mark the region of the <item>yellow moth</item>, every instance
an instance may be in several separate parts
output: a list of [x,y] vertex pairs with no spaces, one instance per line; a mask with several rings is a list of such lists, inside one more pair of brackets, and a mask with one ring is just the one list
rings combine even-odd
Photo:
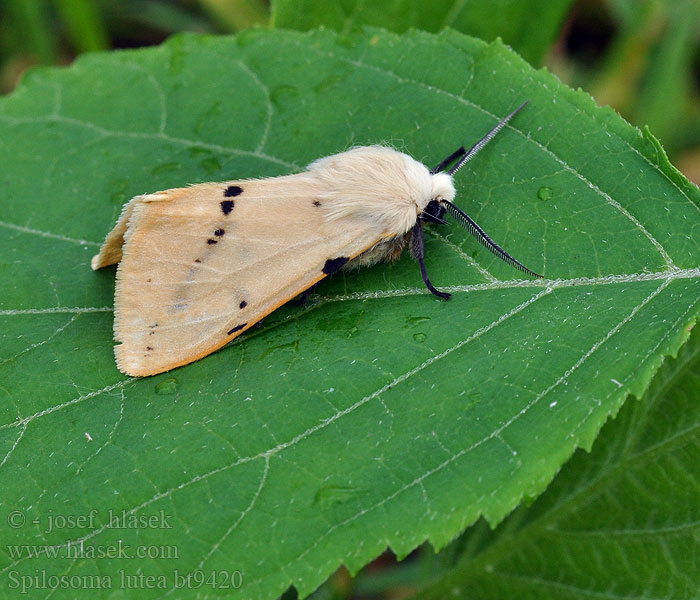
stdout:
[[121,216],[92,262],[93,270],[119,262],[116,281],[114,330],[116,363],[121,372],[137,376],[154,375],[197,360],[225,345],[275,309],[342,267],[368,265],[397,258],[407,245],[418,262],[425,285],[434,295],[448,300],[449,294],[437,290],[428,278],[424,261],[423,222],[444,223],[445,212],[453,217],[493,253],[510,264],[534,276],[538,276],[505,252],[467,215],[452,202],[456,194],[452,175],[478,152],[525,104],[502,120],[468,152],[462,147],[431,170],[407,155],[385,146],[359,147],[314,161],[304,172],[287,176],[200,184],[137,196],[124,206]]

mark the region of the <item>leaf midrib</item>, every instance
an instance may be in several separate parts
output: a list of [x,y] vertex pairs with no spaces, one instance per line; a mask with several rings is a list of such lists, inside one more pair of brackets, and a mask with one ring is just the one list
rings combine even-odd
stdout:
[[[537,299],[551,293],[551,289],[545,289],[487,326],[479,330],[453,347],[436,356],[365,397],[358,402],[289,440],[273,448],[254,456],[242,457],[231,463],[194,477],[173,488],[159,493],[135,507],[129,509],[128,514],[133,514],[165,497],[169,497],[173,493],[222,472],[243,464],[262,459],[266,461],[272,456],[323,428],[381,394],[434,362],[469,342],[479,335],[499,325],[503,320],[517,313],[519,309],[531,306]],[[413,481],[403,486],[387,497],[371,506],[365,508],[342,522],[335,524],[302,553],[287,565],[300,561],[325,538],[336,530],[380,507],[461,457],[489,439],[496,437],[519,416],[535,403],[531,402],[524,409],[510,419],[494,432],[470,447],[461,450],[432,469],[424,473]],[[71,542],[76,544],[87,541],[100,534],[106,527],[91,530],[87,536]],[[647,300],[659,293],[664,286],[662,286],[648,296]],[[610,331],[614,333],[629,316],[629,315]],[[541,394],[537,396],[538,401],[545,394]]]

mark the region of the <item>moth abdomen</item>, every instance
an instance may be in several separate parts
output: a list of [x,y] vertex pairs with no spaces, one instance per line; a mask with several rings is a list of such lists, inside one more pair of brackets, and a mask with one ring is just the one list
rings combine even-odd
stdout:
[[410,233],[409,233],[382,240],[367,250],[363,252],[347,264],[345,268],[352,269],[364,266],[370,266],[382,262],[392,262],[398,259],[401,255],[406,247]]

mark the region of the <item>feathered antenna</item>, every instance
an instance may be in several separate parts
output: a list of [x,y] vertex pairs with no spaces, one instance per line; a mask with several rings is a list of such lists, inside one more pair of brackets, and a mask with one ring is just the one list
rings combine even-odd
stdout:
[[479,225],[457,206],[451,202],[444,200],[444,202],[447,212],[453,217],[466,229],[485,247],[505,262],[518,269],[535,277],[542,278],[543,276],[530,270],[510,255],[492,240],[483,230]]
[[525,101],[511,113],[503,119],[495,126],[480,140],[467,151],[463,146],[442,161],[430,171],[431,175],[442,171],[455,160],[459,158],[459,162],[449,170],[448,174],[453,175],[467,162],[473,158],[505,125],[527,105],[529,101]]
[[[492,240],[475,221],[457,206],[451,202],[443,200],[444,205],[448,213],[454,218],[466,229],[485,247],[503,261],[518,269],[535,277],[541,278],[543,276],[529,269],[510,255]],[[443,171],[451,163],[459,159],[453,167],[446,172],[453,176],[464,164],[470,160],[516,115],[527,105],[528,100],[503,119],[482,138],[467,151],[462,147],[446,158],[431,171],[432,174]]]

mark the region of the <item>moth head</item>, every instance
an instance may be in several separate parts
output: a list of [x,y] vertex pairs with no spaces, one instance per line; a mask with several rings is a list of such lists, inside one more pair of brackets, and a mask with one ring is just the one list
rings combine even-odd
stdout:
[[430,175],[430,181],[431,187],[430,196],[418,216],[419,219],[423,221],[441,224],[445,224],[443,217],[446,211],[445,205],[445,201],[452,201],[456,194],[452,178],[448,173],[435,173]]
[[419,220],[442,224],[446,223],[442,216],[448,211],[464,226],[473,233],[472,228],[466,225],[462,217],[463,213],[452,202],[455,196],[455,190],[453,182],[453,177],[462,166],[468,162],[521,110],[526,106],[527,100],[498,123],[480,140],[468,150],[463,146],[444,159],[439,164],[429,171],[431,180],[431,198],[419,216]]
[[463,165],[474,157],[527,103],[526,101],[498,123],[480,140],[467,151],[463,146],[447,157],[430,171],[432,186],[431,198],[419,216],[419,221],[426,221],[441,224],[446,224],[444,217],[446,213],[453,218],[491,252],[508,264],[535,277],[543,277],[524,266],[494,242],[473,219],[453,203],[455,191],[452,179],[454,175]]
[[446,200],[451,201],[454,199],[456,193],[453,181],[453,177],[448,173],[440,172],[438,173],[431,174],[431,192],[430,197],[432,201],[442,202]]

